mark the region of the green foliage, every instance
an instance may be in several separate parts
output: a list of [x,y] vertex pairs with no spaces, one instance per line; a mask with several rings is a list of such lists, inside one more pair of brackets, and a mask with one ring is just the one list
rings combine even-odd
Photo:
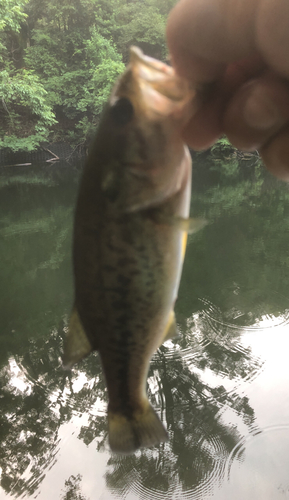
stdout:
[[[111,41],[104,38],[93,26],[89,31],[87,40],[82,39],[79,30],[69,33],[60,32],[53,39],[38,30],[33,31],[33,39],[37,42],[27,50],[25,60],[26,64],[40,73],[41,81],[47,92],[47,103],[55,109],[59,120],[66,118],[69,129],[67,135],[71,141],[83,142],[92,134],[97,122],[97,118],[109,96],[112,86],[119,74],[123,72],[125,67],[119,54]],[[54,64],[59,53],[58,63]],[[63,58],[68,62],[63,64]]]
[[242,168],[245,172],[246,167],[254,167],[254,173],[255,177],[260,166],[260,158],[258,151],[248,152],[242,152],[232,145],[226,136],[222,136],[210,149],[206,151],[196,152],[195,155],[201,161],[205,163],[207,168],[210,172],[210,174],[214,180],[221,176],[223,180],[227,179],[228,182],[234,179],[239,182],[240,165],[242,164]]
[[90,73],[91,77],[91,86],[93,102],[96,114],[100,113],[109,96],[111,89],[117,78],[124,70],[125,66],[122,61],[120,55],[116,50],[112,43],[99,34],[95,27],[91,31],[91,39],[86,42],[86,48],[87,58],[94,66],[91,65]]
[[126,56],[130,45],[137,45],[150,55],[160,59],[166,56],[165,39],[165,31],[166,17],[160,13],[157,2],[146,1],[144,2],[129,2],[122,5],[118,16],[119,28],[119,34],[117,44],[122,53]]
[[[0,96],[5,112],[2,119],[3,124],[0,130],[0,147],[9,148],[14,151],[21,150],[31,151],[42,141],[47,139],[49,132],[49,127],[56,123],[52,110],[46,103],[46,92],[39,80],[37,76],[27,70],[23,69],[12,75],[5,70],[0,73]],[[23,131],[23,116],[25,116],[25,128]],[[22,137],[18,137],[21,133]]]
[[229,153],[235,150],[234,146],[232,146],[232,145],[226,136],[223,136],[212,146],[211,151],[216,154],[221,153]]
[[[128,58],[129,45],[138,45],[148,54],[158,58],[166,58],[165,33],[166,16],[176,0],[147,0],[139,1],[115,0],[26,0],[2,0],[0,7],[0,46],[1,94],[4,112],[0,120],[1,143],[0,147],[7,147],[13,150],[35,148],[41,140],[48,138],[49,127],[53,127],[53,138],[58,140],[67,139],[71,142],[84,143],[89,140],[97,125],[102,108],[107,100],[116,79],[123,71]],[[8,81],[8,91],[3,89]]]
[[26,19],[27,15],[23,11],[23,7],[27,4],[28,0],[1,0],[0,7],[0,31],[9,30],[16,32],[20,32],[21,23]]
[[213,170],[221,170],[228,177],[234,177],[238,172],[239,166],[238,161],[238,157],[236,148],[231,144],[226,136],[223,136],[213,145],[210,151],[211,156],[214,162]]
[[20,36],[21,27],[27,18],[27,14],[23,10],[28,1],[29,0],[1,0],[0,5],[0,69],[7,68],[11,62],[16,62],[20,55],[21,49],[21,34]]
[[127,62],[128,56],[128,49],[130,45],[139,45],[147,54],[161,59],[166,57],[165,34],[165,26],[167,17],[169,12],[176,2],[176,0],[145,0],[136,2],[123,0],[95,0],[95,22],[101,34],[106,37],[111,38],[116,45],[117,49],[123,56],[124,61]]

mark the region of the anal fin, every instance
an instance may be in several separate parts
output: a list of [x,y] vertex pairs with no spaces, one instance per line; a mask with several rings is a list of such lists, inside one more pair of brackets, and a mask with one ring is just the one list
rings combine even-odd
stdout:
[[68,330],[64,343],[64,352],[62,360],[64,369],[70,369],[75,363],[79,361],[86,356],[92,351],[92,347],[85,332],[83,327],[77,310],[74,305],[72,312],[69,323]]

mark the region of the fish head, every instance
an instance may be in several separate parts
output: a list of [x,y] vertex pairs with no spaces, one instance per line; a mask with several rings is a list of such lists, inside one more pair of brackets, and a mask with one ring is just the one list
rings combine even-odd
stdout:
[[105,194],[119,204],[119,208],[130,211],[157,205],[177,191],[188,174],[184,170],[184,145],[181,135],[183,127],[192,115],[196,106],[195,92],[187,81],[177,76],[173,68],[162,62],[144,55],[140,49],[133,46],[130,50],[130,62],[126,70],[117,82],[113,90],[105,113],[104,126],[109,137],[108,152],[110,160],[106,164],[103,173],[102,187]]

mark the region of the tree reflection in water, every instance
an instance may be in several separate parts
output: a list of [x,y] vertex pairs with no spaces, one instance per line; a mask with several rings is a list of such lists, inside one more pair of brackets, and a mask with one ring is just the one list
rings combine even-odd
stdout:
[[65,487],[66,489],[65,494],[62,498],[64,499],[62,500],[87,500],[87,498],[81,494],[81,487],[80,482],[81,484],[82,476],[79,474],[76,476],[71,475],[68,480],[65,481]]
[[[242,398],[233,393],[228,393],[223,386],[212,387],[201,381],[200,377],[193,372],[190,365],[191,361],[184,359],[178,350],[172,357],[167,346],[161,346],[152,363],[150,373],[158,382],[159,390],[149,397],[156,407],[158,402],[162,401],[163,416],[167,424],[170,437],[169,442],[159,447],[158,452],[151,450],[143,450],[132,457],[118,457],[112,456],[108,464],[114,469],[106,474],[107,486],[113,490],[119,490],[119,494],[123,496],[129,485],[133,489],[141,488],[154,491],[161,491],[165,493],[181,489],[183,491],[195,489],[203,483],[217,477],[221,482],[225,463],[230,453],[241,437],[237,430],[235,425],[226,425],[222,420],[221,408],[225,406],[232,409],[248,427],[254,423],[254,413],[246,397]],[[250,358],[248,351],[242,358],[241,354],[236,364],[236,373],[240,373],[241,365],[248,367],[243,373],[248,372],[250,368],[248,362]],[[218,350],[211,350],[206,346],[207,353],[213,365],[213,357],[218,354]],[[252,363],[256,368],[256,361]]]
[[[207,478],[217,474],[222,477],[224,464],[229,454],[240,438],[235,426],[223,424],[220,409],[225,405],[235,411],[248,427],[254,422],[254,413],[246,397],[241,398],[226,391],[223,386],[212,387],[201,380],[192,369],[192,364],[197,366],[205,357],[211,368],[217,365],[221,349],[212,348],[212,344],[205,344],[202,355],[200,351],[202,342],[199,346],[198,355],[191,360],[191,356],[182,357],[183,350],[161,346],[152,362],[149,375],[149,387],[153,385],[158,389],[149,393],[152,403],[160,410],[167,425],[170,437],[169,443],[152,450],[143,450],[134,456],[126,457],[111,456],[106,479],[108,488],[123,491],[136,480],[144,488],[160,490],[166,492],[177,485],[185,490],[195,488]],[[59,430],[61,425],[70,421],[74,415],[88,414],[88,423],[82,426],[78,437],[87,445],[96,439],[100,452],[107,444],[106,414],[95,415],[94,408],[96,401],[106,401],[106,392],[98,356],[94,355],[84,361],[80,369],[87,379],[80,391],[75,392],[73,388],[79,374],[76,370],[68,374],[62,372],[59,362],[62,346],[60,331],[54,330],[45,342],[31,342],[24,357],[18,357],[1,371],[1,406],[2,410],[1,427],[1,450],[2,486],[6,492],[16,496],[26,493],[34,494],[45,475],[45,471],[54,465],[59,449]],[[227,354],[226,358],[230,361],[229,371],[244,377],[252,370],[256,370],[256,360],[250,360],[250,352],[240,353],[236,361]],[[21,377],[18,376],[18,388],[15,384],[15,367],[21,370]],[[226,370],[226,359],[222,360],[222,367]],[[24,382],[20,388],[19,380]],[[194,353],[198,350],[191,346]]]
[[[254,182],[242,179],[224,180],[223,184],[195,196],[195,214],[205,212],[212,224],[195,236],[188,248],[177,311],[180,336],[160,347],[152,361],[148,379],[149,397],[167,426],[171,440],[157,448],[139,451],[133,456],[110,456],[105,477],[108,489],[122,496],[129,490],[166,493],[201,489],[209,492],[211,480],[222,482],[225,463],[233,448],[241,440],[240,429],[246,434],[255,426],[253,410],[247,397],[238,395],[235,389],[241,381],[248,380],[261,370],[262,361],[253,357],[250,349],[241,346],[242,325],[253,326],[265,312],[274,315],[282,314],[288,305],[284,297],[288,284],[285,271],[288,267],[286,233],[287,218],[280,218],[280,206],[275,188],[270,189],[270,202],[278,216],[275,224],[267,225],[268,246],[264,249],[260,220],[268,208],[268,192],[265,179],[257,176]],[[1,188],[0,207],[5,214],[0,231],[1,243],[0,276],[5,292],[1,298],[2,333],[1,338],[0,400],[1,404],[0,429],[0,448],[1,486],[6,493],[16,497],[25,494],[32,496],[40,485],[46,473],[56,462],[61,443],[60,426],[73,421],[74,416],[87,415],[86,422],[82,424],[78,437],[87,445],[94,442],[99,451],[107,450],[106,391],[97,354],[91,355],[70,373],[62,372],[60,360],[64,330],[71,302],[70,246],[72,214],[71,207],[75,198],[78,174],[72,182],[70,174],[62,179],[49,171],[49,182],[39,174],[31,183],[8,184]],[[63,499],[83,499],[80,475],[70,475],[63,486]],[[271,242],[277,233],[280,243],[277,257]],[[283,191],[282,211],[289,206],[289,193]],[[250,213],[249,227],[247,209],[252,207],[258,198],[259,208]],[[232,417],[228,423],[224,417],[224,410],[229,410]],[[281,294],[272,299],[272,285]],[[238,296],[241,284],[247,292]],[[232,382],[229,389],[225,387],[228,380]],[[35,225],[26,226],[33,218]]]

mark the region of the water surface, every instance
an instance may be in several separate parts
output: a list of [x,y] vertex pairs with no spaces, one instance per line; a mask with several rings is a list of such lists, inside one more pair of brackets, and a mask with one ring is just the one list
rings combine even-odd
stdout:
[[289,498],[289,373],[288,358],[289,336],[289,186],[268,175],[254,162],[237,162],[235,158],[213,161],[200,157],[195,160],[192,214],[206,217],[210,223],[201,232],[189,237],[187,252],[176,312],[180,336],[162,345],[152,360],[148,381],[149,397],[169,431],[169,442],[128,457],[110,454],[107,442],[106,412],[107,394],[97,354],[91,355],[70,372],[62,372],[60,360],[64,333],[73,297],[71,267],[71,236],[73,212],[80,172],[79,168],[62,164],[0,170],[0,315],[1,321],[0,350],[0,499],[27,498],[72,500],[153,499],[275,500]]

